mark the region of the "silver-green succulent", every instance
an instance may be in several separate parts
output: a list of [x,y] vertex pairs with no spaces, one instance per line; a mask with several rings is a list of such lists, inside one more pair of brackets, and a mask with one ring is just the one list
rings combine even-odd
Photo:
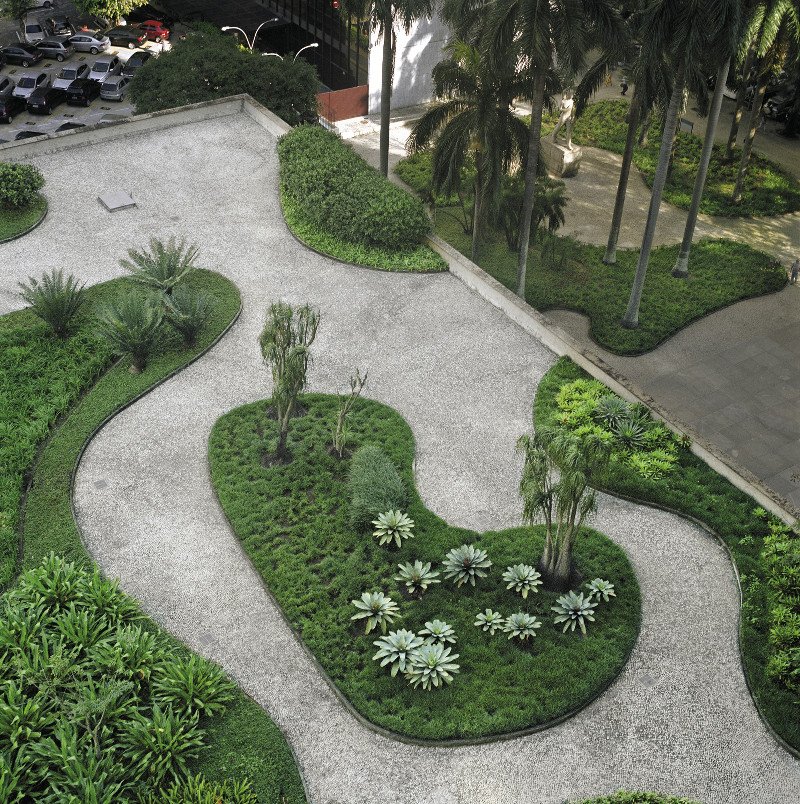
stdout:
[[413,651],[424,644],[424,639],[410,631],[403,629],[395,631],[390,631],[388,635],[380,638],[372,643],[379,649],[373,657],[373,660],[381,659],[381,667],[391,665],[391,675],[395,677],[399,671],[405,673]]
[[454,578],[455,582],[458,587],[468,582],[475,587],[475,578],[481,578],[487,575],[486,570],[493,564],[488,558],[486,552],[477,548],[473,545],[462,545],[461,547],[452,549],[446,555],[444,563],[444,574],[446,578]]
[[558,614],[554,619],[555,624],[565,623],[562,632],[569,630],[574,631],[577,625],[585,636],[586,634],[586,621],[594,622],[595,601],[591,595],[585,597],[583,593],[570,591],[557,599],[556,605],[551,608]]
[[488,608],[483,612],[478,614],[474,623],[475,626],[481,627],[484,632],[489,632],[490,635],[494,635],[495,632],[503,627],[504,619],[503,615],[499,612],[494,611]]
[[536,629],[541,628],[541,623],[536,616],[523,612],[517,612],[506,618],[502,626],[504,632],[508,633],[508,640],[515,638],[525,642],[529,637],[536,637]]
[[378,539],[380,545],[384,545],[394,541],[399,548],[402,544],[402,540],[413,537],[412,531],[415,523],[408,515],[398,510],[390,510],[379,515],[372,523],[376,527],[372,535]]
[[454,662],[459,658],[459,654],[451,654],[451,649],[440,643],[427,643],[414,650],[410,658],[405,675],[414,688],[421,686],[425,690],[439,687],[452,682],[454,674],[459,672],[460,666]]
[[541,575],[533,566],[522,564],[518,564],[513,566],[509,566],[502,576],[503,580],[507,582],[507,589],[512,589],[521,594],[524,599],[526,599],[530,591],[537,592],[539,586],[542,584]]
[[399,570],[398,574],[393,578],[398,581],[404,582],[409,591],[413,593],[420,593],[426,591],[428,586],[432,584],[440,583],[439,577],[440,573],[432,570],[430,562],[423,564],[421,561],[417,560],[413,563],[398,564]]
[[457,638],[453,629],[447,622],[436,619],[425,623],[425,627],[419,631],[419,635],[426,637],[426,642],[455,643]]
[[610,597],[616,597],[613,584],[606,580],[600,578],[596,578],[587,583],[590,596],[594,598],[598,603],[601,599],[605,602],[608,602]]
[[382,633],[386,633],[387,626],[399,615],[398,605],[388,596],[381,592],[364,592],[360,599],[355,599],[351,602],[359,611],[350,620],[366,619],[365,634],[380,626]]

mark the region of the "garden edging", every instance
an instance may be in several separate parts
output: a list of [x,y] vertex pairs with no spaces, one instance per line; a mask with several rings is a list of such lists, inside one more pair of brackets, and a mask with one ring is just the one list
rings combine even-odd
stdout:
[[44,212],[36,222],[24,230],[10,237],[0,240],[0,245],[12,242],[26,235],[34,230],[43,223],[49,211],[49,205],[43,195],[45,203]]

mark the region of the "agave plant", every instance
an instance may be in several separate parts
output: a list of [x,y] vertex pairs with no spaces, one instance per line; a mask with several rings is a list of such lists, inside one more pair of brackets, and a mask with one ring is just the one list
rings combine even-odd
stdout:
[[604,602],[608,602],[610,597],[615,597],[614,585],[608,581],[600,578],[596,578],[587,583],[590,597],[595,598],[598,603],[601,598]]
[[573,631],[577,625],[583,634],[586,635],[586,621],[594,622],[594,613],[596,605],[594,599],[591,595],[584,597],[584,593],[578,593],[570,591],[557,599],[556,605],[551,608],[557,613],[553,621],[557,624],[564,622],[563,633],[569,629]]
[[378,626],[380,626],[382,633],[386,633],[387,626],[399,615],[398,605],[389,597],[380,592],[364,592],[360,599],[355,599],[350,602],[359,610],[350,620],[367,619],[365,633],[368,633]]
[[494,635],[497,630],[503,628],[504,619],[502,614],[487,608],[484,612],[477,614],[474,626],[481,627],[484,632],[489,632],[490,635]]
[[420,635],[427,637],[426,642],[453,643],[457,642],[457,638],[451,626],[443,621],[437,619],[426,622],[424,628],[419,631]]
[[531,565],[519,564],[513,566],[509,566],[502,576],[503,580],[507,582],[507,589],[513,589],[521,594],[524,599],[526,599],[530,591],[537,592],[539,587],[542,583],[541,576]]
[[451,649],[436,641],[435,643],[426,643],[413,651],[407,666],[406,677],[415,689],[421,685],[423,689],[428,690],[451,683],[453,679],[453,675],[459,672],[460,666],[454,662],[460,654],[451,654]]
[[29,305],[32,312],[51,327],[55,335],[60,338],[65,338],[73,320],[86,299],[85,286],[79,284],[71,274],[65,278],[61,268],[43,275],[39,280],[30,276],[27,284],[19,283],[20,295]]
[[133,273],[132,278],[150,288],[156,289],[170,295],[175,287],[196,269],[196,261],[200,249],[194,245],[187,245],[185,240],[177,241],[172,237],[165,243],[154,237],[150,242],[150,250],[128,250],[128,259],[120,259],[120,265]]
[[607,394],[599,399],[596,404],[593,413],[593,418],[602,422],[610,428],[617,424],[622,420],[630,417],[632,406],[628,402],[613,394]]
[[536,636],[536,629],[541,628],[541,623],[536,616],[523,612],[516,612],[504,620],[502,627],[504,632],[508,633],[508,639],[516,638],[521,641],[525,641],[530,637]]
[[381,667],[391,665],[391,676],[396,676],[398,672],[406,672],[408,662],[413,651],[424,644],[424,639],[411,631],[403,629],[395,631],[390,631],[388,635],[380,638],[372,643],[379,649],[373,657],[373,660],[381,659]]
[[611,425],[611,430],[616,438],[626,447],[630,449],[636,449],[641,448],[646,445],[646,426],[641,419],[630,416],[621,419]]
[[462,545],[461,547],[450,550],[444,560],[445,578],[455,578],[455,583],[459,587],[468,582],[475,587],[475,579],[487,576],[486,570],[493,564],[488,558],[486,552],[477,548],[473,545]]
[[417,559],[413,564],[409,563],[402,564],[398,564],[399,570],[398,574],[393,579],[404,583],[412,594],[420,594],[425,591],[429,585],[440,583],[438,571],[432,571],[430,562],[424,564]]
[[372,535],[378,539],[380,545],[384,545],[393,541],[399,548],[405,538],[413,538],[412,530],[414,526],[414,521],[404,513],[398,510],[390,510],[384,513],[379,514],[377,519],[371,523],[376,527]]

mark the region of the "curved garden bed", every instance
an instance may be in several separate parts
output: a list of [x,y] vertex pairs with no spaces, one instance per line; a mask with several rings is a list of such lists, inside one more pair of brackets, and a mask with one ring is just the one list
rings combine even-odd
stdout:
[[[603,535],[589,530],[579,542],[575,562],[586,580],[601,576],[616,585],[617,597],[601,604],[584,640],[577,631],[564,634],[553,623],[554,593],[539,591],[524,600],[499,577],[507,566],[520,563],[535,564],[542,550],[542,531],[534,527],[479,534],[450,526],[425,508],[415,489],[413,476],[414,440],[409,426],[395,410],[361,398],[348,419],[350,446],[378,443],[399,470],[409,495],[408,514],[415,520],[415,536],[396,550],[379,544],[368,532],[349,525],[348,458],[340,459],[329,450],[331,428],[338,411],[338,397],[313,394],[302,397],[303,414],[293,420],[287,445],[294,459],[283,465],[264,459],[276,429],[268,400],[240,407],[219,419],[209,439],[212,482],[235,532],[288,619],[339,691],[370,722],[404,737],[421,740],[480,739],[543,726],[582,707],[603,691],[621,670],[636,640],[640,619],[640,597],[635,575],[623,551]],[[461,668],[450,685],[428,691],[412,688],[400,673],[394,678],[372,658],[379,630],[365,636],[363,626],[352,623],[353,601],[367,591],[384,591],[400,604],[400,617],[391,627],[418,631],[433,618],[451,624],[458,639],[451,647]],[[469,543],[487,551],[493,565],[487,577],[457,590],[450,579],[430,587],[420,599],[413,599],[394,578],[399,563],[418,560],[440,565],[447,550]],[[474,625],[476,615],[489,607],[506,615],[522,610],[539,617],[543,624],[529,643],[510,642],[505,633],[490,635]]]
[[48,210],[48,204],[45,196],[40,193],[36,202],[21,209],[0,209],[0,244],[19,238],[36,228],[44,219]]

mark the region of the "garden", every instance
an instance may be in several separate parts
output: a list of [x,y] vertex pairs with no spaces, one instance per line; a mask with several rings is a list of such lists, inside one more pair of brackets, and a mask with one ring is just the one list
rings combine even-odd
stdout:
[[37,226],[44,218],[47,212],[47,202],[41,190],[44,185],[44,178],[39,170],[32,166],[7,163],[0,163],[0,243],[11,240],[21,236]]

